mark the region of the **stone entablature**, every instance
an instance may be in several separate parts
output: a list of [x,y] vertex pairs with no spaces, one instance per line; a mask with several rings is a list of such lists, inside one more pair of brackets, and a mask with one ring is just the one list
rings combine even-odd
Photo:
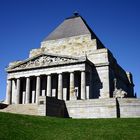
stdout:
[[33,69],[26,71],[27,70],[23,71],[13,72],[9,73],[7,77],[8,79],[17,78],[23,77],[36,76],[46,74],[48,75],[54,73],[59,73],[70,72],[77,71],[81,71],[85,70],[85,64],[76,64],[76,65],[60,66],[58,68],[58,66],[54,68],[54,67],[45,68],[41,69],[34,69],[33,71]]

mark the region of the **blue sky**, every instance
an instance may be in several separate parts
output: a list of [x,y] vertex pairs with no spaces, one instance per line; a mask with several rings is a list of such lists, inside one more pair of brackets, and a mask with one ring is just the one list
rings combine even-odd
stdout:
[[103,43],[113,54],[116,58],[118,62],[126,71],[130,71],[132,72],[135,85],[135,90],[140,98],[140,95],[140,38],[140,0],[0,0],[0,53],[1,51],[0,60],[0,100],[5,98],[6,84],[6,74],[5,69],[9,62],[17,60],[22,60],[27,58],[31,49],[40,47],[40,42],[58,25],[66,18],[72,15],[73,11],[78,11],[86,21]]

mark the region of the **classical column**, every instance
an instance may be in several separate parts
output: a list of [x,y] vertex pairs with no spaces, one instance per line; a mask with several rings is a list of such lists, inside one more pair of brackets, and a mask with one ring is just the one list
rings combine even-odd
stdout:
[[11,103],[11,99],[12,87],[12,82],[9,78],[7,81],[7,85],[6,98],[6,104],[10,104]]
[[27,77],[26,80],[26,100],[25,102],[27,105],[30,101],[30,77]]
[[62,83],[63,85],[62,77],[62,73],[61,73],[59,74],[58,75],[58,99],[62,100],[63,99],[63,95],[62,90],[63,90],[63,86]]
[[76,100],[76,97],[74,89],[74,72],[71,72],[70,75],[70,100]]
[[47,75],[47,96],[51,97],[51,75]]
[[13,79],[12,82],[12,104],[15,104],[16,100],[16,86],[15,79]]
[[22,94],[22,104],[23,104],[27,103],[25,102],[26,98],[25,100],[26,96],[26,91],[23,91]]
[[85,71],[82,71],[81,74],[81,99],[86,99],[86,75]]
[[36,83],[36,103],[38,103],[38,99],[40,95],[40,89],[41,85],[40,87],[41,81],[40,76],[37,76]]
[[20,102],[20,95],[21,97],[20,92],[20,78],[18,78],[17,81],[17,92],[16,101],[18,105]]
[[35,103],[35,91],[32,91],[32,98],[31,103]]

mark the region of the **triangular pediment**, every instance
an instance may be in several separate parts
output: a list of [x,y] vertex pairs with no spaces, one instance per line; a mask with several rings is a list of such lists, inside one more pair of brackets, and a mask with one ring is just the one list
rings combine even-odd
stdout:
[[86,58],[84,57],[79,57],[81,58],[76,57],[64,56],[60,55],[56,55],[44,53],[33,57],[20,62],[20,63],[10,66],[7,69],[7,71],[24,70],[25,69],[37,68],[51,66],[59,65],[68,64],[79,62],[85,61]]

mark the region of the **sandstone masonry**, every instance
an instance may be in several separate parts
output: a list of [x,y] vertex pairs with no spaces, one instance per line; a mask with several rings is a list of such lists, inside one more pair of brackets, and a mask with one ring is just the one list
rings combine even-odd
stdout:
[[[133,86],[134,87],[132,74],[130,72],[126,72],[117,62],[112,53],[106,48],[104,46],[87,24],[85,20],[80,15],[76,14],[66,19],[51,33],[41,42],[41,47],[30,51],[29,56],[26,60],[11,62],[6,70],[7,72],[7,90],[5,103],[10,105],[2,111],[5,111],[21,113],[16,108],[24,108],[23,114],[29,114],[47,116],[69,117],[76,118],[105,118],[128,117],[140,117],[140,103],[139,99],[135,99]],[[32,107],[34,111],[30,111]]]

